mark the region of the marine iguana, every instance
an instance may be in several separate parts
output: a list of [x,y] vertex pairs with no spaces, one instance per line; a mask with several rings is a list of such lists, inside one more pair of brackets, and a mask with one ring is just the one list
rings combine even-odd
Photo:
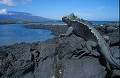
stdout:
[[[105,60],[115,67],[119,69],[120,69],[120,64],[117,63],[110,52],[109,47],[107,44],[107,41],[106,43],[105,39],[98,31],[91,23],[82,19],[76,18],[78,17],[73,14],[70,14],[70,15],[63,17],[62,20],[63,22],[67,23],[68,27],[69,27],[65,34],[61,34],[60,36],[68,36],[72,34],[73,33],[77,36],[81,37],[88,42],[85,43],[87,43],[86,45],[88,50],[91,51],[92,49],[92,47],[97,47],[101,54],[104,56]],[[108,38],[107,36],[106,38]]]

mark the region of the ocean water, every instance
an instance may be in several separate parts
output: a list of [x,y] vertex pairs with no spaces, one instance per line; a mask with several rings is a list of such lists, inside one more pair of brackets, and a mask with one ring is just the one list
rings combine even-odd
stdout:
[[44,41],[51,38],[54,38],[54,35],[51,34],[53,33],[49,30],[42,30],[38,29],[40,30],[36,29],[29,29],[22,27],[25,25],[23,24],[8,24],[4,25],[0,25],[0,46],[6,45],[10,45],[16,43],[26,42],[30,43],[38,41]]
[[92,24],[105,24],[111,22],[109,21],[91,21]]
[[[34,29],[28,29],[23,27],[24,25],[28,25],[26,24],[3,24],[5,25],[0,25],[0,46],[6,45],[10,45],[16,43],[26,42],[30,43],[38,41],[44,41],[48,39],[54,38],[55,37],[50,30],[46,30]],[[66,24],[63,22],[43,22],[41,23],[28,23],[31,24]],[[96,21],[95,23],[95,21],[91,23],[96,24],[101,24],[106,23],[108,22],[102,21]]]

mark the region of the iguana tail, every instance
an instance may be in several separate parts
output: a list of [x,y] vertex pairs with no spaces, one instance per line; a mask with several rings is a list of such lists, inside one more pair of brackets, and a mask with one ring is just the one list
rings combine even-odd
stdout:
[[[103,46],[101,47],[99,47],[100,50],[103,55],[108,62],[112,65],[119,69],[120,69],[120,62],[118,63],[117,63],[110,52],[110,51],[106,44],[108,44],[106,42],[102,41],[103,42],[99,42],[99,46]],[[103,44],[104,44],[105,45],[103,45]]]

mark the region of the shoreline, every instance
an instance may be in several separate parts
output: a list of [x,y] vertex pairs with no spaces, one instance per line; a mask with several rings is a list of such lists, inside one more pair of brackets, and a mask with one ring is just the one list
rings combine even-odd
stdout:
[[58,25],[54,25],[40,24],[33,24],[31,25],[27,25],[23,26],[24,28],[33,29],[38,29],[51,30],[53,35],[57,36],[63,33],[65,33],[68,28],[67,25],[63,24]]
[[[54,34],[52,35],[57,36],[60,34],[65,33],[68,27],[67,26],[62,24],[58,25],[51,25],[37,24],[33,24],[29,25],[21,26],[28,29],[38,29],[49,30],[53,33],[50,34]],[[44,41],[40,41],[30,42],[31,43],[27,42],[23,42],[15,43],[7,45],[1,45],[0,47],[4,47],[16,45],[17,43],[17,45],[20,44],[21,45],[22,44],[26,44],[24,43],[28,44],[32,44],[38,42],[42,42],[46,41],[45,39]],[[55,38],[57,37],[53,37]],[[53,39],[52,37],[51,39]],[[48,40],[50,39],[46,39]]]
[[[60,36],[58,35],[65,33],[68,28],[69,27],[65,24],[57,24],[59,25],[53,24],[54,25],[50,24],[30,24],[32,25],[27,25],[21,26],[28,29],[40,29],[47,30],[51,30],[52,34],[56,36]],[[102,28],[97,28],[101,31],[103,32],[101,33],[106,32],[106,30],[104,26],[106,25],[106,26],[110,27],[111,26],[117,28],[119,32],[119,23],[118,22],[116,23],[110,23],[112,22],[105,24],[96,24],[98,25],[94,24],[95,27],[100,27]],[[16,43],[8,45],[1,45],[0,47],[5,46],[10,46],[16,44],[24,43],[28,43],[30,42],[19,42],[21,43]],[[117,42],[119,40],[118,37],[117,38],[115,37],[116,41],[112,40],[114,37],[113,36],[112,34],[112,39],[110,40],[114,43],[113,44]],[[116,33],[112,33],[114,34],[114,36],[116,36]],[[33,42],[31,42],[30,44],[35,43]],[[117,36],[119,35],[117,32]],[[38,41],[34,41],[36,42],[40,42]],[[109,35],[110,37],[110,34],[106,34]],[[47,40],[49,40],[48,38]],[[42,40],[41,42],[43,42]],[[52,39],[53,39],[53,38],[52,37]],[[45,39],[45,41],[46,41],[46,40]]]

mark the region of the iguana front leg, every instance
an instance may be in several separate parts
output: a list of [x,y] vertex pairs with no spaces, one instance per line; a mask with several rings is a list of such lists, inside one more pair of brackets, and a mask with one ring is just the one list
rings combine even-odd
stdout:
[[59,35],[60,37],[69,36],[73,33],[73,27],[70,26],[66,32],[67,33]]

